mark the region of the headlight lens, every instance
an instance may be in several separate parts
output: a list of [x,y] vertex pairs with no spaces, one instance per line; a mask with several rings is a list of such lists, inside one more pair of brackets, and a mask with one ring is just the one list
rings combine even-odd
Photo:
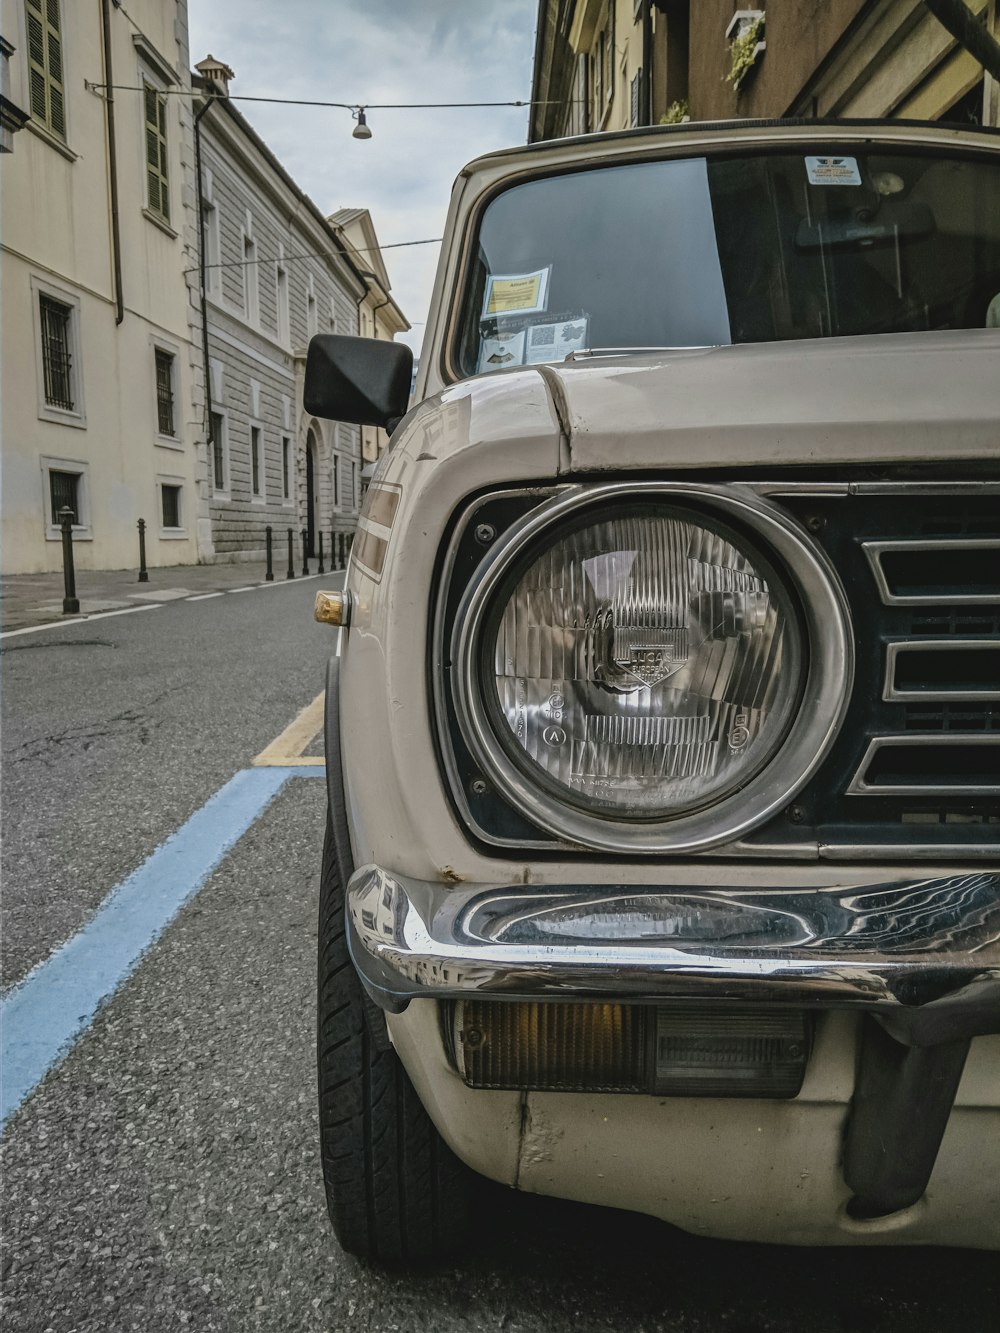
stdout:
[[498,740],[520,769],[567,804],[606,817],[661,821],[678,817],[719,801],[750,781],[780,746],[798,709],[804,674],[802,635],[793,598],[773,567],[749,540],[715,517],[681,507],[644,505],[621,509],[560,530],[556,539],[515,568],[500,590],[480,641],[480,688]]

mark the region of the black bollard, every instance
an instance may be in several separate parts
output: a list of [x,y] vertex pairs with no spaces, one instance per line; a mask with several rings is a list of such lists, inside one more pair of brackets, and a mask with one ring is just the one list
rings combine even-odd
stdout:
[[295,576],[293,550],[293,530],[290,526],[287,531],[288,564],[287,568],[286,579],[293,579]]
[[74,511],[65,505],[59,512],[61,530],[64,567],[64,587],[63,614],[79,614],[80,605],[76,595],[72,526]]
[[149,581],[148,572],[146,562],[145,535],[146,524],[144,519],[140,517],[137,523],[139,538],[139,567],[138,582],[144,583]]
[[272,559],[272,529],[271,525],[267,525],[265,529],[266,543],[266,571],[265,580],[269,582],[274,581],[274,577]]
[[323,534],[321,530],[318,533],[318,574],[325,574],[323,540]]
[[309,576],[308,553],[308,538],[306,529],[302,529],[301,533],[302,549],[302,576]]

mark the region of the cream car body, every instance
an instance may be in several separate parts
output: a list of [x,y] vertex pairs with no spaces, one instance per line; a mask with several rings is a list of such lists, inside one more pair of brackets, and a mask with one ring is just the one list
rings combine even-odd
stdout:
[[[789,512],[809,545],[804,516],[811,496],[827,515],[861,497],[991,496],[1000,510],[1000,330],[981,328],[634,352],[462,377],[452,361],[456,309],[482,203],[524,177],[580,166],[777,146],[790,153],[828,137],[847,153],[852,145],[998,152],[1000,139],[921,127],[737,127],[640,133],[539,146],[486,157],[463,171],[454,191],[413,408],[396,431],[370,492],[347,578],[350,611],[339,649],[340,769],[354,871],[346,894],[353,961],[383,1010],[392,1044],[441,1136],[475,1171],[518,1189],[642,1211],[702,1235],[803,1244],[937,1244],[1000,1247],[1000,825],[987,817],[951,845],[918,821],[892,846],[766,837],[795,798],[753,829],[695,852],[605,856],[558,838],[545,845],[497,845],[470,826],[470,794],[444,736],[442,594],[457,536],[485,495],[537,489],[537,505],[609,485],[719,487],[766,509]],[[515,1000],[786,1004],[816,1016],[813,1043],[800,1093],[784,1100],[467,1087],[459,1000]],[[906,1052],[972,1039],[927,1186],[912,1204],[877,1216],[851,1215],[844,1154],[865,1026],[876,1014]],[[740,934],[753,907],[768,919],[745,947],[725,945],[706,921]],[[791,904],[798,934],[782,943],[775,927],[781,901]],[[906,1132],[912,1110],[897,1111],[888,1096],[886,1132]],[[861,597],[879,606],[875,577],[866,589],[849,589],[850,617]],[[520,928],[532,915],[547,923],[548,945]],[[574,929],[555,930],[556,905],[568,904]],[[905,946],[892,935],[908,919],[913,929]],[[916,926],[906,911],[922,895]],[[1000,566],[1000,545],[982,551]]]

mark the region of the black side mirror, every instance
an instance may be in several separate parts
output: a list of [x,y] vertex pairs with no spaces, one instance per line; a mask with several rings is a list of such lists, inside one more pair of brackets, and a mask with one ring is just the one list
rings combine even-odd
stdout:
[[376,339],[325,334],[311,338],[308,350],[304,391],[304,408],[312,415],[353,424],[386,427],[406,414],[411,384],[413,353],[406,344]]

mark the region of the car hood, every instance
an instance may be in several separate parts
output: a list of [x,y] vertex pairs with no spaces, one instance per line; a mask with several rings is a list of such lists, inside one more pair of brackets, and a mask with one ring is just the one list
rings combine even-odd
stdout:
[[587,359],[537,368],[546,381],[569,444],[570,472],[652,467],[699,468],[714,467],[1000,459],[1000,330],[969,330],[673,350]]

